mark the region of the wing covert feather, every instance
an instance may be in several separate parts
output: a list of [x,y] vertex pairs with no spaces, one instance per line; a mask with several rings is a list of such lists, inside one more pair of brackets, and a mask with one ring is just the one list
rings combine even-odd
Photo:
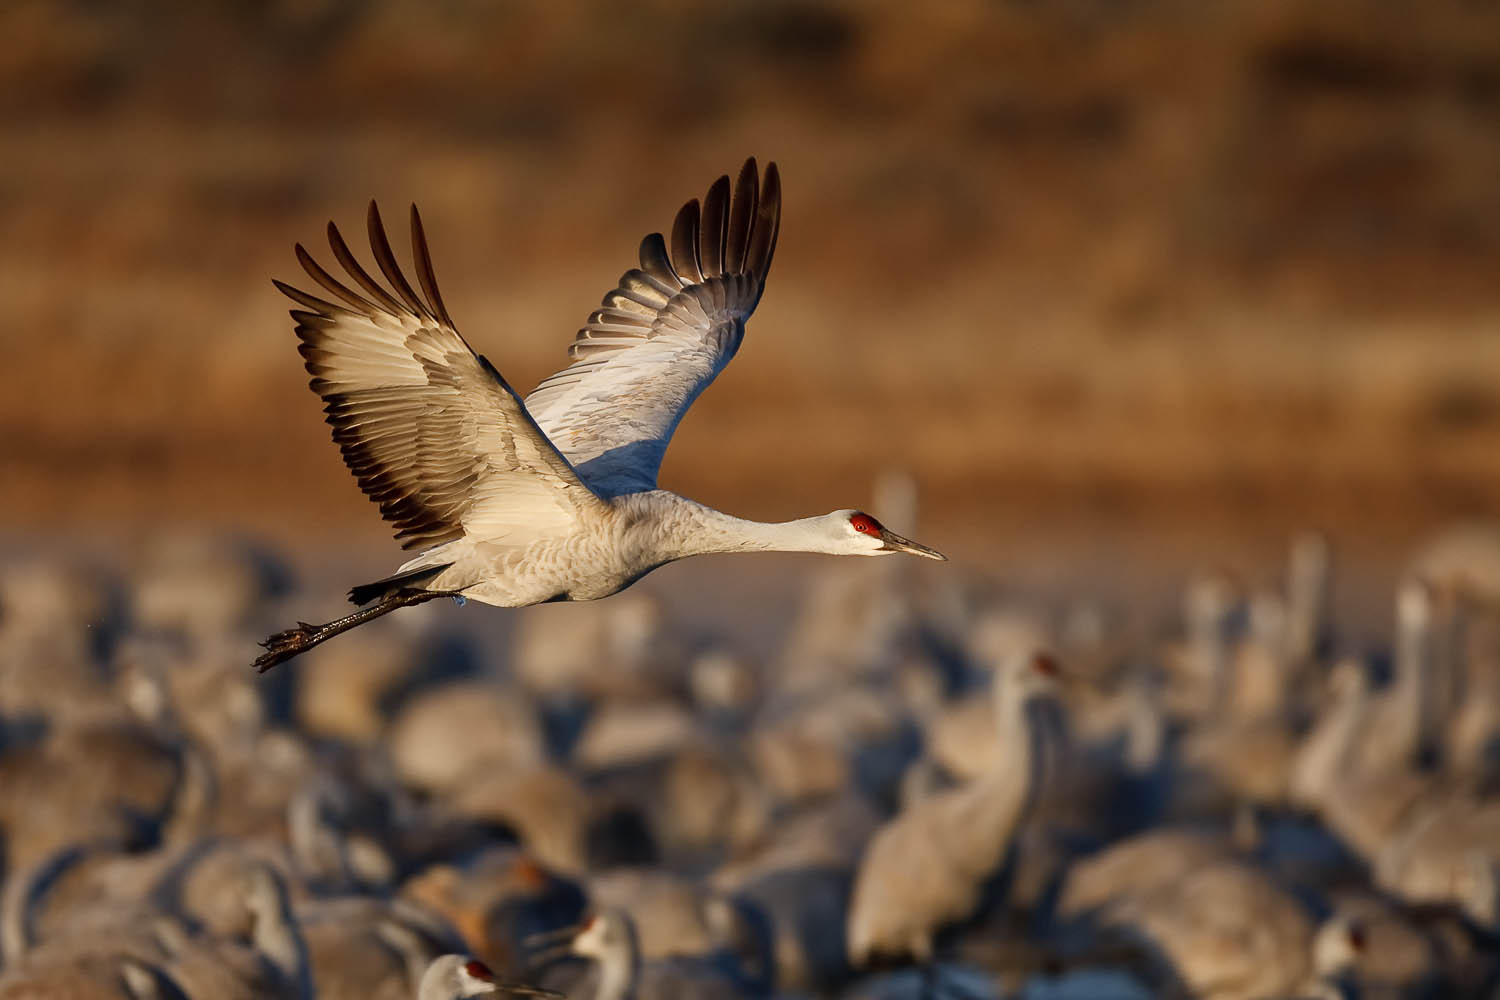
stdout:
[[571,364],[543,380],[525,400],[538,425],[595,493],[606,497],[655,488],[659,467],[670,437],[688,407],[734,356],[743,338],[745,323],[759,301],[774,252],[779,226],[781,202],[779,175],[775,163],[766,166],[763,182],[753,157],[741,168],[732,189],[727,175],[716,180],[701,203],[693,198],[675,216],[669,240],[654,232],[641,241],[638,267],[627,270],[578,332],[567,353]]

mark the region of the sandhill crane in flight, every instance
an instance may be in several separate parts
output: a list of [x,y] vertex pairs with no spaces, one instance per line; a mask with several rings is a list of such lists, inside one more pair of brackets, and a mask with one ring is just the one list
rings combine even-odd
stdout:
[[523,400],[493,366],[461,337],[439,294],[420,218],[411,210],[412,248],[420,294],[401,273],[373,201],[368,212],[369,239],[386,288],[360,265],[332,222],[327,231],[332,252],[358,291],[326,271],[298,244],[298,263],[335,302],[276,281],[276,287],[302,307],[292,311],[303,357],[347,465],[407,547],[424,549],[389,578],[351,589],[349,598],[363,609],[323,625],[300,624],[270,637],[255,664],[261,671],[395,609],[450,595],[506,607],[609,597],[666,562],[698,554],[749,551],[798,551],[853,555],[904,552],[941,560],[943,555],[891,532],[868,514],[850,509],[782,523],[760,523],[732,517],[657,487],[657,475],[669,438],[688,407],[733,357],[760,296],[776,245],[781,209],[779,174],[771,163],[762,177],[750,158],[733,185],[721,175],[701,202],[692,199],[678,212],[669,242],[656,232],[641,241],[639,267],[626,272],[569,346],[569,365],[545,379]]

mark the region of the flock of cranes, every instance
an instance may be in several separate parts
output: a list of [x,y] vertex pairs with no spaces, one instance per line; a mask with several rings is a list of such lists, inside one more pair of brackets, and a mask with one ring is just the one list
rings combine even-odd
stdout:
[[421,613],[386,620],[267,680],[243,669],[242,642],[284,605],[263,562],[227,545],[167,548],[116,583],[45,563],[8,567],[0,579],[0,820],[5,864],[0,896],[0,998],[448,998],[496,992],[609,1000],[702,996],[1257,997],[1492,997],[1500,976],[1500,800],[1495,799],[1500,561],[1439,559],[1447,539],[1418,556],[1393,598],[1388,643],[1352,649],[1328,618],[1332,553],[1311,536],[1292,546],[1285,583],[1251,588],[1217,573],[1188,582],[1177,624],[1164,635],[1108,608],[1052,608],[998,595],[987,576],[897,564],[832,566],[816,574],[773,655],[763,659],[692,629],[692,616],[639,591],[593,605],[523,612],[518,631],[441,636]]
[[[1329,616],[1334,554],[1321,536],[1295,540],[1283,579],[1252,586],[1217,573],[1189,580],[1171,628],[1144,627],[1128,608],[1050,607],[1008,595],[989,574],[904,561],[828,566],[796,584],[802,599],[770,653],[749,651],[640,590],[594,605],[520,612],[515,632],[449,631],[424,612],[384,616],[450,594],[508,607],[611,596],[661,564],[698,553],[777,550],[942,557],[854,509],[772,526],[733,518],[656,488],[656,469],[681,414],[736,352],[774,252],[780,216],[780,179],[751,162],[679,212],[669,240],[654,234],[570,348],[570,364],[523,399],[459,335],[438,291],[419,218],[411,215],[416,287],[402,274],[373,205],[368,226],[380,283],[329,226],[341,280],[297,250],[326,299],[289,287],[304,358],[350,470],[418,555],[389,578],[351,592],[363,609],[324,625],[300,625],[267,639],[261,671],[361,625],[358,634],[315,651],[301,668],[260,677],[243,669],[243,648],[286,603],[275,559],[230,542],[169,543],[111,575],[45,559],[0,568],[0,1000],[448,1000],[492,994],[608,1000],[858,998],[1496,997],[1500,975],[1500,531],[1480,526],[1442,536],[1412,560],[1378,649],[1352,646]],[[916,522],[914,488],[891,476],[873,506],[900,524]]]

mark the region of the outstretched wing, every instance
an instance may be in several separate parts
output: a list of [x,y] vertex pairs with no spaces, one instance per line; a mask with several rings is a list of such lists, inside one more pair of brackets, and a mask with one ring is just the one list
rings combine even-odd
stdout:
[[768,164],[762,186],[753,158],[741,167],[731,200],[729,177],[719,177],[702,202],[689,201],[676,216],[669,246],[659,232],[645,237],[640,248],[640,267],[626,272],[577,335],[569,349],[570,365],[541,382],[525,401],[536,421],[594,491],[605,497],[654,488],[667,443],[685,411],[735,354],[744,335],[744,324],[759,300],[775,248],[780,216],[780,184],[776,164]]
[[276,287],[304,308],[291,311],[313,390],[324,400],[327,419],[348,466],[407,548],[434,545],[468,535],[494,540],[568,530],[585,507],[602,504],[538,428],[518,396],[485,358],[476,354],[456,330],[439,294],[420,219],[413,205],[411,217],[413,255],[422,294],[418,294],[400,271],[373,201],[368,212],[369,238],[377,263],[390,288],[376,281],[356,260],[333,223],[328,226],[329,243],[337,261],[361,291],[355,291],[320,267],[299,243],[295,249],[301,267],[337,302],[314,296],[278,281]]

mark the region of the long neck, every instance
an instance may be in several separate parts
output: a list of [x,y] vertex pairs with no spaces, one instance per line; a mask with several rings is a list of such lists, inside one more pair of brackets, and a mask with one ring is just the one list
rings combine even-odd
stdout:
[[822,517],[811,517],[786,522],[770,523],[741,519],[671,494],[658,494],[672,497],[671,507],[654,520],[658,533],[653,546],[662,561],[707,554],[760,551],[835,553],[839,551],[824,529],[827,521]]
[[1403,756],[1411,756],[1425,749],[1432,740],[1435,721],[1433,682],[1434,635],[1431,620],[1431,603],[1421,584],[1407,583],[1398,594],[1397,621],[1394,655],[1394,681],[1392,693],[1398,707],[1401,728],[1395,736],[1403,742]]
[[599,957],[599,979],[593,1000],[634,1000],[640,969],[640,954],[633,927],[629,927],[626,936],[626,940]]
[[1232,598],[1225,582],[1212,576],[1192,582],[1185,596],[1185,612],[1191,661],[1205,684],[1210,697],[1210,708],[1216,712],[1223,707],[1228,695],[1231,681],[1231,663],[1226,631]]
[[1127,692],[1124,757],[1127,769],[1135,775],[1143,775],[1153,770],[1162,760],[1166,747],[1166,727],[1159,701],[1148,680],[1141,678],[1132,682]]
[[1320,534],[1306,534],[1294,541],[1289,564],[1288,587],[1288,616],[1285,655],[1297,666],[1304,664],[1314,655],[1320,637],[1324,631],[1329,592],[1331,562],[1328,543]]
[[1002,728],[998,736],[1005,759],[1013,762],[1006,777],[1015,785],[1017,777],[1023,776],[1015,809],[1018,815],[1029,808],[1049,775],[1054,776],[1059,765],[1066,733],[1061,707],[1055,698],[1011,690],[1003,693],[997,716]]
[[[254,894],[256,898],[252,904],[252,944],[294,989],[297,997],[307,1000],[314,995],[306,947],[291,911],[284,887],[278,879]],[[270,880],[276,877],[266,873],[263,877]]]
[[1304,740],[1293,766],[1291,781],[1293,798],[1306,807],[1316,806],[1335,783],[1343,778],[1353,762],[1353,752],[1366,715],[1368,698],[1362,689],[1345,693],[1344,698],[1333,705]]
[[399,956],[406,969],[408,981],[418,983],[418,1000],[449,1000],[455,991],[443,980],[445,975],[432,960],[428,944],[420,938],[418,934],[398,919],[380,920],[375,929],[376,936]]
[[455,965],[439,960],[426,967],[419,981],[417,996],[418,1000],[450,1000],[459,995],[459,989],[456,984],[459,977]]
[[[948,844],[951,864],[977,875],[992,871],[1003,862],[1014,832],[1024,816],[1040,783],[1041,756],[1039,743],[1044,737],[1037,709],[1042,709],[1038,699],[1028,698],[1018,691],[997,691],[997,754],[993,768],[958,791],[962,800],[954,828],[966,831]],[[1004,678],[997,678],[995,683],[1004,685]]]

